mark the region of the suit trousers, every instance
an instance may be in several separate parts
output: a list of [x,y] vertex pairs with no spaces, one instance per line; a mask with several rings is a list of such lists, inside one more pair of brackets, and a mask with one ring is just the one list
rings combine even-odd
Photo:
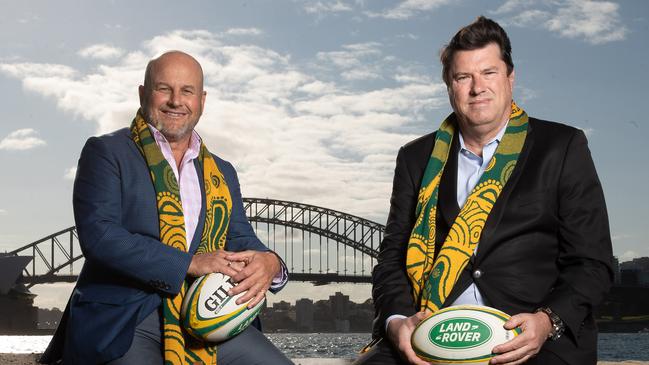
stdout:
[[[233,338],[218,345],[217,354],[218,365],[248,365],[263,364],[276,365],[293,364],[286,356],[269,341],[267,337],[253,326],[249,326],[246,330]],[[159,311],[155,311],[136,327],[133,342],[126,354],[120,358],[110,361],[105,365],[160,365],[164,363],[163,357],[161,336],[162,330]]]
[[[410,363],[402,359],[397,351],[390,343],[387,339],[383,339],[369,351],[358,358],[352,365],[406,365]],[[542,350],[536,356],[524,363],[526,365],[567,365],[567,364],[551,352]]]

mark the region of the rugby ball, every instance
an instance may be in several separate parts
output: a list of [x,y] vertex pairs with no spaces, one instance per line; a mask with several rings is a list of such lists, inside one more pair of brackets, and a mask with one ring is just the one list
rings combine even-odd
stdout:
[[494,347],[510,340],[521,333],[520,329],[506,330],[503,326],[511,316],[501,311],[490,307],[482,306],[462,305],[442,309],[420,322],[413,332],[411,339],[412,348],[420,358],[433,364],[487,364],[493,356],[492,351]]
[[247,309],[248,302],[237,305],[235,301],[246,293],[244,292],[231,297],[226,293],[236,285],[229,276],[219,273],[212,273],[197,278],[186,292],[181,310],[181,323],[188,333],[200,340],[211,342],[221,342],[235,336],[249,326],[262,308],[265,299],[261,301],[251,309]]

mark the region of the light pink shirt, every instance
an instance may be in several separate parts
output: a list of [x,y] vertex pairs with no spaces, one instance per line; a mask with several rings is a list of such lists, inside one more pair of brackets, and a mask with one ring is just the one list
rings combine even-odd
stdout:
[[[163,155],[171,167],[173,171],[179,186],[186,231],[187,249],[188,251],[193,238],[200,215],[202,203],[202,193],[194,161],[199,155],[201,143],[201,139],[196,131],[192,131],[188,149],[185,153],[178,169],[171,147],[165,136],[152,125],[148,124],[153,136]],[[271,289],[275,289],[285,285],[288,279],[288,272],[285,264],[281,262],[281,269],[275,276],[271,284]]]
[[193,131],[190,138],[189,147],[185,153],[180,164],[180,168],[178,168],[169,143],[163,134],[150,124],[148,125],[156,142],[160,148],[163,155],[171,167],[179,185],[180,193],[185,224],[185,228],[187,244],[187,250],[189,250],[199,219],[202,205],[202,194],[196,169],[194,163],[194,159],[198,157],[200,151],[201,141],[200,137],[197,132]]

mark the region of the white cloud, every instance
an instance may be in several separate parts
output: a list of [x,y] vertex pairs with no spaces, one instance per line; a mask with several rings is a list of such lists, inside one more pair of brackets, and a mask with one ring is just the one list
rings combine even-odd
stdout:
[[77,167],[75,166],[67,169],[66,169],[63,177],[67,180],[74,180],[76,176]]
[[618,259],[620,263],[633,260],[633,259],[637,258],[642,257],[642,255],[633,250],[630,250],[626,251],[622,254],[618,256]]
[[389,19],[397,19],[401,20],[411,18],[411,17],[423,12],[428,12],[437,8],[443,5],[449,4],[451,0],[406,0],[401,2],[396,6],[381,12],[366,12],[366,15],[373,17],[381,17]]
[[383,76],[376,70],[366,69],[362,69],[353,69],[348,71],[344,71],[341,75],[344,79],[352,81],[353,80],[364,80],[379,79]]
[[500,21],[504,25],[510,25],[522,27],[533,27],[540,26],[557,34],[562,37],[580,39],[595,45],[615,41],[624,40],[628,32],[628,28],[622,23],[618,12],[619,4],[607,1],[579,0],[548,0],[535,2],[527,0],[509,0],[490,13],[510,17]]
[[594,44],[598,44],[621,40],[625,39],[628,29],[621,23],[618,11],[619,5],[612,2],[582,1],[572,0],[567,2],[566,6],[559,8],[557,14],[545,24],[549,30],[557,32],[562,36],[570,38],[583,38],[588,42]]
[[342,1],[338,0],[332,1],[318,1],[314,2],[308,1],[304,3],[304,9],[307,13],[312,14],[337,13],[342,12],[348,12],[353,10],[352,6]]
[[550,12],[537,9],[532,9],[530,10],[524,10],[518,13],[509,19],[505,21],[503,25],[508,24],[521,27],[525,27],[529,25],[542,24],[546,23],[553,16]]
[[523,7],[528,7],[534,4],[534,0],[507,0],[497,9],[488,13],[496,15],[508,13],[513,11],[517,11],[519,9]]
[[[59,109],[94,123],[99,134],[128,126],[138,105],[137,87],[141,82],[147,61],[168,49],[179,49],[194,55],[201,63],[205,72],[207,96],[205,111],[197,128],[212,151],[233,162],[238,169],[243,195],[286,199],[319,205],[382,221],[387,212],[395,158],[399,147],[416,136],[400,129],[429,119],[432,111],[447,105],[446,88],[427,79],[404,79],[395,86],[376,90],[351,90],[340,75],[369,65],[368,69],[389,80],[396,74],[397,65],[407,66],[408,62],[384,56],[378,43],[347,44],[338,51],[317,54],[317,63],[295,64],[288,55],[250,44],[229,44],[220,35],[204,31],[174,31],[145,41],[141,50],[128,52],[106,65],[100,61],[86,73],[65,66],[58,66],[65,71],[50,75],[43,71],[47,66],[33,63],[21,68],[14,64],[0,64],[0,71],[22,80],[25,90],[53,99]],[[73,177],[69,169],[65,176]]]
[[82,49],[78,51],[78,55],[85,58],[90,58],[104,60],[114,59],[123,55],[125,51],[119,48],[110,45],[104,44],[97,44]]
[[316,56],[321,67],[333,67],[339,69],[342,77],[347,80],[369,80],[382,78],[382,74],[386,60],[381,57],[382,53],[380,49],[383,44],[376,42],[367,42],[365,43],[350,44],[342,46],[342,50],[326,52],[319,52]]
[[317,58],[322,61],[329,62],[338,67],[343,68],[361,67],[366,66],[366,59],[377,56],[381,54],[381,49],[380,51],[381,44],[377,42],[366,42],[368,43],[351,44],[343,46],[341,51],[321,52],[317,53]]
[[8,213],[8,211],[4,209],[0,209],[0,215],[7,215]]
[[260,30],[256,28],[230,28],[232,29],[228,29],[225,33],[229,35],[243,36],[246,35],[255,36],[263,34],[264,33]]
[[402,34],[395,36],[398,38],[404,39],[417,40],[419,39],[419,36],[411,33],[405,33],[407,34]]
[[68,66],[56,64],[40,63],[0,63],[0,71],[13,77],[21,78],[26,75],[32,78],[46,77],[49,78],[69,78],[75,75],[76,71]]
[[37,133],[34,129],[28,128],[20,129],[12,132],[6,137],[0,141],[0,150],[27,150],[41,146],[46,145],[45,141],[37,137]]

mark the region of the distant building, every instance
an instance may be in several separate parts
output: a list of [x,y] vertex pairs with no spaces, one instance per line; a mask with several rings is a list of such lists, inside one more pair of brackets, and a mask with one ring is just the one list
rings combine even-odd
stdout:
[[620,284],[624,286],[640,286],[649,287],[649,257],[634,258],[633,260],[624,262],[619,265],[620,269]]
[[614,279],[614,283],[615,285],[619,285],[621,284],[621,280],[620,265],[618,258],[614,256],[613,259],[613,265]]
[[38,308],[33,305],[33,300],[36,295],[32,293],[20,282],[21,274],[24,268],[32,259],[31,257],[20,256],[4,254],[0,254],[0,313],[4,313],[0,318],[0,334],[15,334],[32,333],[37,330],[38,312]]
[[314,328],[314,304],[312,300],[305,298],[303,298],[296,301],[295,309],[296,315],[296,324],[299,332],[313,332]]
[[350,301],[348,295],[344,295],[340,292],[336,292],[334,295],[329,297],[329,301],[331,306],[331,310],[333,315],[335,319],[347,319],[349,314]]

